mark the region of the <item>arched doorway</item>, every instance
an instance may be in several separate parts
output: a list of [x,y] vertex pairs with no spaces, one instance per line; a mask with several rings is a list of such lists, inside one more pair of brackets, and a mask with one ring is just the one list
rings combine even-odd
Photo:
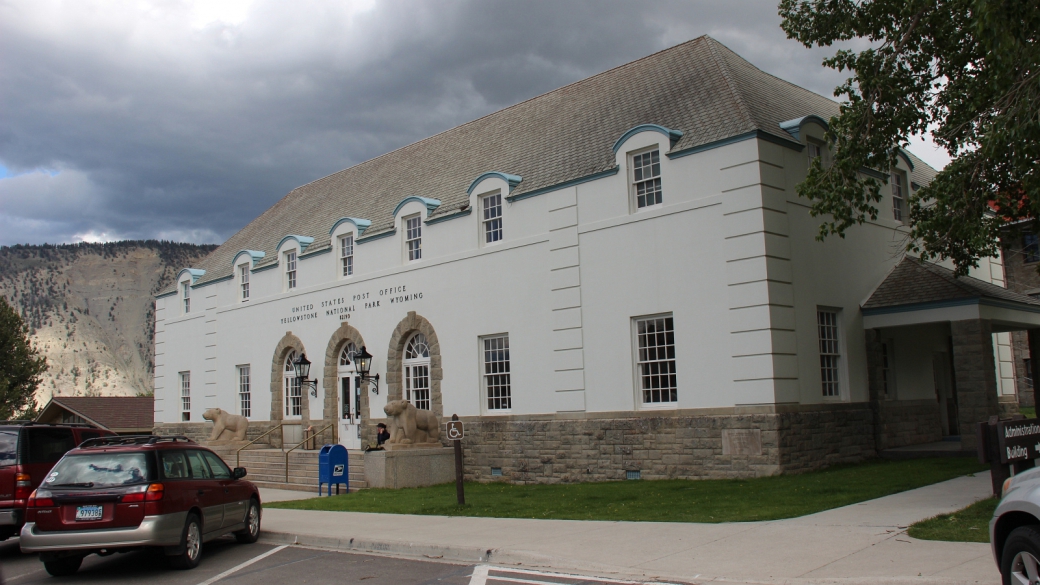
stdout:
[[[322,427],[330,423],[336,423],[323,435],[322,440],[327,443],[340,443],[352,449],[341,434],[343,430],[343,378],[353,378],[349,375],[353,370],[353,358],[348,354],[359,349],[366,344],[359,331],[344,321],[332,334],[326,348],[323,376],[324,402]],[[369,394],[367,386],[358,387],[357,380],[350,379],[353,401],[350,405],[356,427],[352,429],[354,436],[360,447],[374,441],[374,436],[366,437],[364,423],[369,417]],[[342,364],[345,357],[351,362],[349,366]],[[362,439],[357,439],[358,428],[361,429]]]
[[286,332],[274,351],[272,358],[270,383],[271,397],[271,410],[270,420],[275,423],[285,422],[290,424],[284,426],[281,435],[283,446],[293,445],[302,440],[302,429],[309,424],[309,396],[296,381],[292,361],[300,354],[306,352],[301,340],[290,332]]
[[358,350],[354,343],[348,342],[343,346],[338,359],[337,375],[338,399],[338,435],[339,443],[350,449],[362,449],[361,436],[361,399],[362,389],[356,374],[356,370],[353,362],[354,356]]

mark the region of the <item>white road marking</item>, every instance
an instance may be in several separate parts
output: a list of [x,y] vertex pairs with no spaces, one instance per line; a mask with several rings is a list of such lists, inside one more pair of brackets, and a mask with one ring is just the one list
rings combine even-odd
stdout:
[[[667,583],[622,580],[584,575],[579,575],[540,571],[525,569],[498,567],[487,565],[477,565],[474,569],[469,585],[486,585],[487,581],[515,583],[526,585],[571,585],[551,579],[562,579],[588,581],[599,583],[618,585],[672,585]],[[510,574],[528,576],[533,578],[520,578],[508,576]],[[490,570],[504,575],[489,575]],[[539,580],[532,577],[541,577],[546,580]]]
[[257,562],[286,548],[291,545],[281,545],[221,573],[209,579],[198,584],[199,585],[210,585],[240,570]]

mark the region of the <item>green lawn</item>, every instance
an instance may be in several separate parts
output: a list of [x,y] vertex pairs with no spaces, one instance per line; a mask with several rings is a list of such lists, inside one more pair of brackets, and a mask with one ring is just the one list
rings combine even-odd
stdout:
[[989,543],[989,522],[1000,499],[993,497],[988,499],[982,500],[954,513],[941,515],[918,522],[910,526],[907,533],[914,538],[930,540]]
[[1036,418],[1036,412],[1035,407],[1019,407],[1019,412],[1024,415],[1028,418]]
[[457,506],[454,484],[399,490],[372,489],[338,496],[265,504],[272,508],[457,516],[554,519],[695,522],[722,522],[768,520],[795,517],[871,499],[939,482],[986,469],[973,458],[936,458],[901,461],[873,460],[862,464],[838,466],[817,472],[743,480],[671,480],[542,485],[482,484],[466,483],[466,506]]

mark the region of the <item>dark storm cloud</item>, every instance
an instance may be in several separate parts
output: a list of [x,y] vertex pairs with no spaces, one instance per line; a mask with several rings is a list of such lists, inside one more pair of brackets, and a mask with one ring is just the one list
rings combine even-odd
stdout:
[[296,186],[531,97],[703,34],[710,34],[765,70],[829,96],[843,76],[818,65],[826,53],[806,50],[783,36],[773,2],[491,2],[486,0],[355,4],[339,2],[256,2],[215,22],[208,4],[167,1],[101,4],[29,0],[0,4],[0,162],[9,176],[0,179],[0,243],[73,241],[84,238],[162,238],[221,242]]

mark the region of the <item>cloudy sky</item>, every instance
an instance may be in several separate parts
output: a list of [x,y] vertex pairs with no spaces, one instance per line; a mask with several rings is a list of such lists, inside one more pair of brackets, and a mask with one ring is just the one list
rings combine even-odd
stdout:
[[[766,71],[828,96],[845,76],[819,65],[831,50],[807,50],[780,31],[775,1],[748,0],[667,2],[432,0],[423,2],[334,0],[185,1],[173,0],[0,0],[0,245],[155,238],[211,244],[223,241],[294,187],[523,100],[707,33]],[[911,150],[934,165],[945,165],[945,155],[923,141]]]

